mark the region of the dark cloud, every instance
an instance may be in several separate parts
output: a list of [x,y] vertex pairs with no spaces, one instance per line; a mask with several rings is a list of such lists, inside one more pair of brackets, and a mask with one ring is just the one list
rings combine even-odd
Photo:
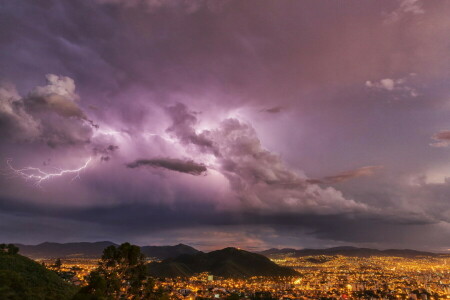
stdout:
[[211,150],[213,145],[211,141],[206,137],[202,134],[197,134],[195,130],[195,126],[197,122],[196,112],[189,112],[185,104],[179,103],[175,104],[175,105],[167,107],[166,111],[172,119],[172,125],[166,130],[168,133],[172,133],[176,135],[176,137],[180,139],[182,143],[188,144],[190,143],[194,144],[204,150]]
[[140,0],[136,1],[116,0],[95,0],[101,4],[105,4],[120,5],[126,7],[134,7],[141,8],[150,13],[154,13],[160,11],[158,10],[167,9],[178,10],[187,14],[194,13],[201,9],[208,9],[211,11],[219,10],[223,6],[226,4],[227,0],[223,1],[199,0],[193,0],[189,1],[177,0],[155,1],[150,1]]
[[261,110],[262,112],[271,113],[275,113],[273,114],[279,113],[285,109],[284,107],[280,106],[275,106],[273,107],[272,107]]
[[450,145],[450,131],[448,130],[443,130],[433,135],[432,138],[432,139],[436,141],[430,144],[433,147],[446,147]]
[[191,160],[184,160],[172,158],[157,158],[155,159],[140,159],[133,162],[127,164],[127,168],[137,168],[143,166],[149,166],[155,168],[161,168],[182,173],[185,173],[193,175],[200,175],[207,171],[207,169],[205,165],[197,163]]
[[352,170],[347,171],[334,175],[325,177],[322,179],[317,180],[317,182],[322,183],[338,183],[357,178],[362,177],[371,176],[378,170],[384,167],[380,166],[366,166],[364,167],[359,168]]
[[118,150],[119,148],[119,146],[115,145],[106,145],[98,144],[94,146],[93,147],[92,152],[93,150],[94,155],[100,155],[100,160],[106,162],[110,160],[112,155],[114,155],[114,152]]
[[439,140],[443,140],[446,141],[450,140],[450,131],[446,130],[442,131],[433,135],[433,139]]

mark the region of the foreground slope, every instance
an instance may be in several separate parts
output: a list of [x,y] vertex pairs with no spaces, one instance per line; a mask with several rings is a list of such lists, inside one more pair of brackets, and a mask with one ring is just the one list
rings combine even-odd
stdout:
[[226,248],[224,249],[215,251],[208,253],[201,252],[190,255],[182,255],[173,259],[168,259],[158,263],[152,263],[148,265],[149,274],[156,277],[185,277],[204,272],[208,272],[216,276],[231,278],[239,278],[255,276],[290,276],[299,275],[293,269],[279,266],[270,260],[265,256],[233,248]]
[[36,262],[28,258],[18,254],[11,255],[0,253],[0,299],[19,300],[58,300],[71,299],[77,289],[73,286],[63,281],[55,272],[48,270],[43,266]]

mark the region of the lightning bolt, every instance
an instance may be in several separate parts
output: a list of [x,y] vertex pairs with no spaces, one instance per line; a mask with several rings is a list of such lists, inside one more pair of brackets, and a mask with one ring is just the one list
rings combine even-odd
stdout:
[[87,168],[93,157],[89,157],[89,158],[83,165],[78,168],[74,169],[58,169],[58,172],[53,173],[44,171],[39,168],[33,167],[27,167],[19,169],[14,168],[11,163],[12,163],[12,159],[7,159],[6,162],[7,165],[10,170],[15,175],[23,178],[27,181],[33,181],[36,186],[40,186],[41,183],[54,177],[58,177],[63,176],[66,174],[76,174],[71,180],[78,178],[81,171]]

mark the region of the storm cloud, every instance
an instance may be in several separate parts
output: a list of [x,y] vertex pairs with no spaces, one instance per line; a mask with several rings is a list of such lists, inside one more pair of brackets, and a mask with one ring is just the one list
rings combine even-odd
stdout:
[[[168,108],[174,124],[166,131],[173,131],[183,144],[189,142],[197,146],[200,152],[213,152],[217,159],[218,169],[229,181],[231,188],[236,191],[237,195],[248,209],[253,209],[265,211],[286,211],[293,210],[301,212],[332,213],[339,212],[353,212],[364,211],[368,209],[365,205],[358,203],[353,200],[348,200],[338,191],[330,187],[323,189],[316,185],[310,183],[304,175],[302,176],[291,170],[283,163],[279,156],[270,152],[263,148],[254,128],[250,125],[233,118],[226,119],[219,123],[218,128],[213,128],[198,133],[193,129],[197,123],[197,119],[194,113],[189,111],[184,104],[179,103]],[[359,173],[371,173],[369,169],[359,170]]]
[[[6,242],[99,240],[132,241],[140,244],[190,242],[207,249],[241,242],[252,249],[268,247],[317,247],[349,244],[376,247],[427,248],[440,251],[449,248],[449,168],[448,135],[450,108],[448,101],[450,60],[448,55],[450,3],[436,0],[358,1],[232,1],[143,1],[101,0],[91,1],[6,1],[0,8],[0,210],[0,238]],[[51,178],[41,183],[40,188],[7,166],[6,159],[15,168],[45,173],[76,169],[91,161],[80,173]],[[217,245],[203,237],[211,234]]]
[[89,143],[92,136],[92,121],[88,120],[82,109],[76,103],[78,96],[75,92],[75,82],[70,78],[51,74],[46,75],[47,85],[43,86],[37,86],[24,97],[20,97],[13,84],[7,85],[1,88],[0,99],[1,111],[0,122],[4,123],[2,130],[4,136],[24,138],[29,141],[43,142],[52,147],[70,144],[84,144]]

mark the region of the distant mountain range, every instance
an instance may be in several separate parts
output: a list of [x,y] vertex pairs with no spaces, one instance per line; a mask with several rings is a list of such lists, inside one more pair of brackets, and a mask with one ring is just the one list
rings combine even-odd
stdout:
[[[57,243],[46,242],[36,245],[28,245],[16,244],[20,249],[19,253],[32,259],[43,258],[49,259],[54,258],[100,258],[105,248],[112,245],[119,246],[115,243],[108,241],[102,241],[98,242]],[[347,246],[345,247],[337,247],[322,249],[299,249],[286,248],[280,249],[274,248],[259,252],[257,253],[271,258],[280,255],[284,255],[288,254],[295,257],[325,255],[339,255],[355,257],[384,256],[412,257],[425,256],[439,256],[443,254],[405,249],[393,249],[381,250],[369,248],[360,248]],[[173,258],[186,254],[190,255],[195,254],[206,254],[190,246],[182,244],[171,246],[142,246],[141,250],[146,256],[162,260]]]
[[262,255],[230,247],[220,250],[214,251],[207,253],[199,252],[195,254],[187,254],[176,257],[178,258],[167,259],[161,262],[153,262],[148,265],[149,275],[157,277],[188,277],[198,273],[207,272],[215,276],[230,278],[241,278],[253,276],[294,276],[299,274],[296,271],[290,268],[279,266],[266,257]]
[[312,256],[325,255],[339,255],[353,257],[387,256],[405,257],[409,258],[421,256],[439,256],[440,254],[429,252],[419,251],[407,249],[392,249],[382,250],[367,248],[360,248],[354,247],[347,246],[343,247],[337,247],[322,249],[304,249],[300,250],[288,248],[280,249],[274,248],[260,252],[259,253],[266,256],[271,257],[283,254],[285,255],[288,254],[294,257]]
[[[103,241],[101,242],[56,243],[47,242],[36,245],[28,245],[16,244],[20,249],[20,254],[34,259],[41,258],[101,258],[104,249],[111,245],[118,246],[117,244],[107,241]],[[176,257],[183,254],[194,254],[200,251],[183,244],[179,244],[174,246],[145,246],[141,247],[141,252],[145,254],[147,257],[151,257],[159,259],[164,259]]]

